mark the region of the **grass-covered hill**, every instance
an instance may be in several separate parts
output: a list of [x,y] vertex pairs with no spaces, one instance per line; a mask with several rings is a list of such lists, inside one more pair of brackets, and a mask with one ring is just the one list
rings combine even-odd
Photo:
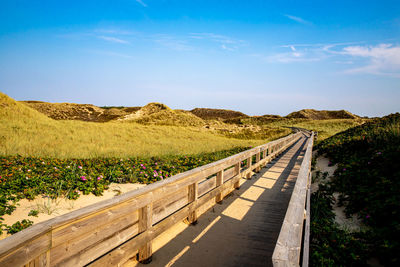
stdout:
[[16,155],[61,158],[117,157],[132,157],[137,156],[148,157],[160,155],[189,154],[217,151],[237,147],[253,146],[265,142],[265,140],[242,140],[224,137],[202,129],[198,127],[144,125],[130,121],[113,121],[102,123],[73,120],[54,120],[22,103],[16,101],[4,94],[0,93],[0,155]]
[[19,101],[22,103],[40,112],[53,119],[58,120],[76,120],[98,122],[105,122],[120,118],[127,115],[135,112],[141,108],[139,107],[123,107],[119,108],[115,107],[107,108],[98,107],[94,105],[90,104],[61,103],[51,103],[39,101]]
[[286,118],[293,119],[295,118],[300,119],[325,120],[330,119],[355,119],[359,118],[358,116],[351,113],[345,110],[332,111],[324,110],[304,109],[299,111],[293,112],[287,115]]
[[[357,254],[352,264],[347,262],[348,267],[357,264],[365,264],[365,260],[371,257],[376,257],[386,266],[399,266],[400,262],[400,161],[400,114],[396,113],[385,117],[371,120],[362,125],[346,130],[320,142],[317,146],[318,154],[325,154],[338,167],[331,182],[316,195],[313,202],[317,205],[323,203],[329,206],[333,191],[340,193],[339,201],[345,208],[346,215],[357,215],[367,229],[360,233],[337,235],[337,228],[328,226],[332,221],[326,222],[327,215],[320,216],[320,210],[314,213],[314,240],[312,245],[314,260],[332,261],[333,265],[343,265],[343,257],[337,257],[340,253],[344,255]],[[348,242],[355,239],[359,241],[353,246],[349,246]]]
[[214,120],[219,119],[223,120],[236,118],[241,117],[248,117],[248,115],[238,111],[220,109],[200,108],[196,108],[190,111],[190,112],[195,115],[205,120]]

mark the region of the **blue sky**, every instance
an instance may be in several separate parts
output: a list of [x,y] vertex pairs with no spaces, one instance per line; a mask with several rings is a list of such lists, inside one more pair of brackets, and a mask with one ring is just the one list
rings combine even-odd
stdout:
[[39,100],[53,102],[90,103],[100,105],[142,106],[150,102],[163,102],[172,108],[187,109],[201,107],[235,109],[251,115],[274,114],[284,115],[303,108],[327,109],[346,109],[359,115],[380,116],[400,111],[400,1],[262,1],[150,0],[38,1],[0,0],[0,90],[18,100]]

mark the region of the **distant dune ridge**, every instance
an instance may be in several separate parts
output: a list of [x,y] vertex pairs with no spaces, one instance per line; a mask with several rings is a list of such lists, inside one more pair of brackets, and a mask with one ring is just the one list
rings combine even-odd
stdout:
[[38,101],[19,101],[21,102],[53,119],[58,120],[77,120],[97,122],[106,122],[112,120],[117,119],[121,117],[132,113],[140,109],[140,107],[118,108],[103,108],[90,104],[59,103],[50,103]]
[[286,116],[286,118],[297,118],[308,119],[317,120],[336,119],[356,119],[360,117],[345,110],[332,111],[324,110],[304,109],[296,112],[293,112]]
[[58,103],[50,103],[38,101],[20,101],[53,119],[60,120],[77,120],[97,122],[105,122],[113,120],[119,120],[134,121],[145,124],[183,125],[184,126],[197,126],[206,124],[205,120],[219,120],[233,124],[240,124],[244,122],[257,124],[261,124],[284,118],[291,119],[308,119],[315,120],[338,119],[358,119],[360,117],[345,110],[339,110],[335,111],[325,110],[305,109],[291,113],[284,117],[276,115],[250,116],[241,112],[237,111],[221,109],[203,108],[196,108],[190,111],[180,110],[173,110],[164,104],[160,103],[150,103],[143,107],[100,107],[90,104]]
[[195,115],[205,120],[214,119],[231,119],[241,117],[250,117],[242,112],[229,110],[221,109],[201,108],[196,108],[190,111],[190,112]]

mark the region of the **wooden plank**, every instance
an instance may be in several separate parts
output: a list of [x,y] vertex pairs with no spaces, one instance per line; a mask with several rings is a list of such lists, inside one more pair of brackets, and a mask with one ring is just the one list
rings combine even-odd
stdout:
[[209,191],[216,187],[216,176],[214,176],[206,180],[204,180],[198,184],[198,195],[201,196],[208,192]]
[[20,247],[16,250],[5,256],[0,259],[0,266],[22,266],[26,264],[29,266],[29,262],[40,256],[41,254],[45,253],[50,249],[51,243],[51,232],[48,232],[44,235],[40,236],[36,239],[32,240],[24,246]]
[[[223,184],[223,180],[224,172],[222,169],[221,171],[217,173],[216,182],[216,187],[218,187],[222,185]],[[219,193],[216,197],[216,199],[215,199],[217,203],[221,202],[223,198],[222,193],[223,192]]]
[[153,203],[153,224],[156,223],[174,212],[184,206],[188,203],[188,187],[184,187],[177,191],[173,192],[171,192],[171,194],[167,196],[162,199],[158,200]]
[[[109,240],[113,236],[118,235],[122,229],[129,229],[130,238],[138,234],[138,211],[113,221],[109,224],[98,227],[96,225],[92,225],[92,231],[90,231],[86,234],[82,234],[82,236],[65,242],[51,249],[51,261],[53,265],[55,265],[68,259],[73,257],[78,254],[82,251],[100,244],[105,240]],[[119,245],[124,241],[116,239],[116,243],[111,244],[114,248]]]
[[134,200],[119,204],[118,204],[110,208],[77,220],[70,223],[57,228],[53,230],[52,235],[52,246],[55,247],[70,240],[81,237],[95,230],[103,225],[112,223],[114,220],[118,220],[122,217],[129,216],[138,210],[136,204],[138,200]]
[[[122,229],[116,234],[111,236],[107,239],[105,239],[101,242],[88,247],[76,254],[64,260],[56,265],[51,264],[53,266],[70,267],[83,266],[88,264],[92,262],[98,258],[104,255],[114,248],[116,244],[122,244],[133,237],[138,230],[137,225],[123,229]],[[135,257],[137,252],[137,248],[135,251],[131,251],[131,254],[129,254],[129,257]]]
[[[151,228],[152,224],[152,213],[153,207],[151,202],[150,204],[144,207],[139,210],[139,232],[142,232],[147,230]],[[149,241],[144,244],[140,247],[138,249],[138,261],[140,262],[144,262],[151,258],[152,254],[152,243],[150,239]]]
[[224,170],[223,181],[224,182],[230,179],[237,174],[235,170],[235,167],[231,167],[233,168],[229,168],[228,170]]
[[[188,195],[188,202],[190,203],[192,202],[196,202],[198,198],[198,184],[197,182],[189,186]],[[191,224],[193,224],[197,222],[197,212],[198,211],[194,210],[188,214],[188,222]]]

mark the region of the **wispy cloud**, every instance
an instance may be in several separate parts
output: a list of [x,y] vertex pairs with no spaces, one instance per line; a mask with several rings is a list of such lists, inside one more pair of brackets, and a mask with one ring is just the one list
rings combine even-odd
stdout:
[[342,49],[341,54],[350,56],[354,58],[362,58],[367,60],[366,64],[362,65],[362,66],[346,70],[347,73],[366,73],[380,75],[386,75],[396,77],[400,77],[400,46],[391,44],[381,44],[374,46],[347,46]]
[[337,43],[299,44],[290,44],[280,46],[287,51],[276,53],[268,56],[264,56],[263,59],[269,62],[287,63],[302,62],[319,61],[331,59],[330,63],[345,65],[354,67],[349,68],[342,72],[349,74],[362,73],[366,74],[383,75],[395,77],[400,77],[400,45],[388,44],[383,43],[375,45],[368,45],[363,42],[339,42]]
[[133,35],[137,33],[138,32],[136,32],[129,30],[114,28],[96,28],[98,29],[94,29],[95,34],[96,33],[103,34],[120,35]]
[[115,57],[124,58],[129,59],[133,57],[127,54],[120,53],[112,51],[98,50],[89,50],[89,52],[95,54],[108,56]]
[[129,42],[125,40],[119,38],[108,36],[99,36],[97,37],[103,40],[115,43],[126,44],[130,43]]
[[300,62],[307,62],[320,61],[322,58],[315,55],[309,53],[296,51],[279,53],[266,57],[265,56],[266,61],[271,62],[285,63]]
[[146,5],[142,0],[137,0],[135,1],[144,7],[147,7],[147,3]]
[[173,36],[165,34],[159,34],[155,35],[153,40],[157,43],[163,46],[173,50],[180,51],[188,51],[193,50],[193,47],[189,45],[187,41],[186,40],[178,39]]
[[291,15],[285,14],[283,15],[293,21],[303,24],[307,25],[311,25],[312,23],[300,17],[295,16]]
[[213,33],[190,33],[189,35],[191,39],[204,40],[206,40],[220,44],[219,47],[224,50],[230,51],[234,51],[238,49],[240,47],[246,44],[246,42],[242,40],[235,39],[224,35],[221,35]]

